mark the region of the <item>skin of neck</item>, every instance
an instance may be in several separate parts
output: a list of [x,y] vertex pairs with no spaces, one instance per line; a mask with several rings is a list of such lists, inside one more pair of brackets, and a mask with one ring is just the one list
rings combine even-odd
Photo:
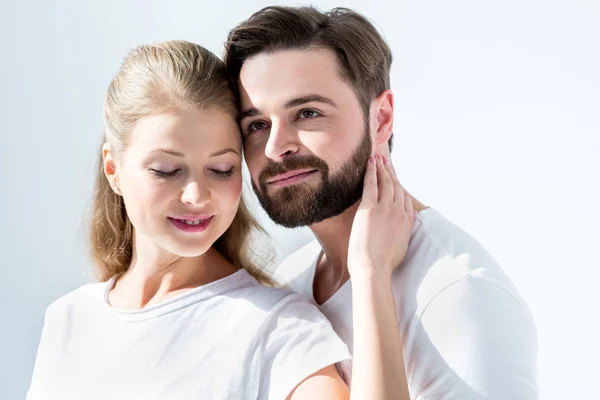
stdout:
[[109,302],[114,307],[122,309],[139,309],[159,303],[192,288],[212,282],[234,273],[237,269],[227,262],[221,254],[212,247],[202,254],[195,257],[184,257],[173,254],[159,247],[148,238],[134,232],[132,261],[127,271],[117,278],[115,285],[109,294]]
[[[348,244],[354,218],[359,206],[359,201],[339,215],[314,224],[309,227],[321,245],[327,258],[329,266],[336,269],[342,269],[347,268]],[[413,209],[418,212],[425,209],[427,207],[417,200],[413,198]]]

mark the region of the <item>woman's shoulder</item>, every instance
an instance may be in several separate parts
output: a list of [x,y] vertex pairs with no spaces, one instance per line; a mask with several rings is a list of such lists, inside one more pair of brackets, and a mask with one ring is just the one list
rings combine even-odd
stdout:
[[261,364],[258,368],[265,380],[263,397],[276,398],[286,398],[295,387],[309,376],[327,367],[351,358],[346,344],[337,336],[328,320],[319,310],[316,305],[300,294],[288,289],[266,287],[257,283],[252,290],[246,293],[252,300],[252,304],[259,309],[264,310],[262,318],[257,318],[251,313],[245,313],[246,319],[243,323],[245,327],[254,326],[253,336],[258,338],[260,345],[255,347],[255,351],[261,352],[260,357],[252,357],[259,360]]
[[308,315],[316,315],[318,320],[321,313],[315,305],[306,297],[287,288],[271,287],[263,285],[254,278],[248,274],[246,279],[247,284],[239,286],[236,291],[235,298],[263,311],[264,312],[281,317],[289,316],[291,318],[302,317]]
[[64,315],[76,312],[79,310],[85,310],[90,308],[88,307],[96,306],[104,301],[104,293],[108,282],[97,282],[84,284],[71,291],[64,294],[50,304],[47,308],[46,315],[46,319],[57,316]]

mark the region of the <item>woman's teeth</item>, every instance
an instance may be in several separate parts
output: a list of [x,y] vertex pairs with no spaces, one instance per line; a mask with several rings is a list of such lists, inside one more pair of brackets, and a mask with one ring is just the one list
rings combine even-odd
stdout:
[[197,220],[193,221],[189,220],[179,220],[179,221],[184,223],[188,225],[198,225],[204,221],[202,220]]

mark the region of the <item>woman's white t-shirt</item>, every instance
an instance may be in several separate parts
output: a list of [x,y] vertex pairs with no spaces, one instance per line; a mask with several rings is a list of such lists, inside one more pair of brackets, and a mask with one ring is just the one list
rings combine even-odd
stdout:
[[243,269],[226,278],[195,288],[162,303],[139,310],[125,311],[112,308],[107,301],[107,295],[115,281],[85,285],[59,299],[48,307],[30,389],[27,400],[110,399],[178,399],[284,399],[303,379],[325,367],[350,358],[346,345],[337,337],[328,321],[317,308],[299,295],[288,291],[264,287]]

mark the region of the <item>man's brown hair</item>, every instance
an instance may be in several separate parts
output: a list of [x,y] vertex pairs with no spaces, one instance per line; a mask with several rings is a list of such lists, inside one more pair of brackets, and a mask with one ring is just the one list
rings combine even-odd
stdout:
[[[279,50],[304,49],[312,47],[329,49],[334,52],[339,63],[340,74],[354,89],[363,110],[365,121],[368,127],[370,108],[370,103],[385,90],[390,88],[390,69],[392,61],[391,50],[374,25],[358,12],[345,8],[335,8],[327,12],[322,12],[312,7],[292,7],[270,6],[260,10],[234,28],[228,35],[226,45],[225,62],[229,74],[237,89],[241,69],[244,62],[257,54]],[[389,144],[391,150],[393,137],[390,137]]]

